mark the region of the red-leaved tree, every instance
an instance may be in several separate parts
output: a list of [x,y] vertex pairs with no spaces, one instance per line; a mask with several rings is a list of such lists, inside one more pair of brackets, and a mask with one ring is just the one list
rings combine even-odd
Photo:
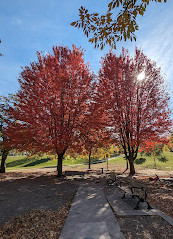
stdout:
[[100,71],[99,80],[98,97],[100,104],[104,105],[105,110],[109,118],[109,123],[112,134],[119,142],[123,148],[125,156],[130,166],[130,176],[135,174],[134,162],[137,156],[139,147],[145,140],[153,140],[158,141],[170,128],[171,124],[170,115],[170,111],[168,106],[169,102],[169,96],[164,83],[164,79],[161,75],[160,70],[156,65],[157,64],[146,57],[141,50],[136,49],[134,58],[130,58],[129,53],[123,49],[122,54],[118,56],[111,52],[104,57],[102,61],[102,67]]
[[102,148],[110,142],[110,134],[107,129],[107,116],[104,111],[104,108],[99,106],[97,99],[97,83],[96,85],[97,80],[95,78],[92,85],[92,94],[90,100],[87,104],[87,111],[85,115],[86,116],[83,120],[83,126],[84,127],[80,128],[79,136],[72,149],[71,154],[78,153],[89,156],[88,157],[88,162],[89,170],[91,167],[91,156],[96,153],[98,149]]
[[50,152],[58,154],[58,161],[57,168],[58,176],[62,176],[62,163],[63,157],[67,149],[73,145],[78,138],[80,130],[83,126],[84,119],[87,115],[87,105],[90,100],[92,90],[92,76],[88,66],[84,63],[83,52],[81,49],[74,46],[72,50],[66,47],[55,47],[53,49],[53,54],[43,54],[37,53],[38,58],[38,62],[32,62],[30,66],[24,68],[19,77],[20,89],[17,94],[17,98],[18,100],[14,107],[10,107],[8,112],[14,120],[11,123],[8,130],[8,134],[12,140],[11,144],[22,150],[31,150],[37,152]]

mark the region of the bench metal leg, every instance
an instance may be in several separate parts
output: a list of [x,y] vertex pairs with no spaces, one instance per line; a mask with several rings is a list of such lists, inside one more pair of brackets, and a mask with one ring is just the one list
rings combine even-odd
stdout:
[[123,194],[122,198],[125,198],[126,193],[124,191],[124,196]]
[[137,203],[137,204],[134,209],[137,210],[139,209],[139,206],[140,202],[146,202],[148,206],[147,209],[149,210],[153,209],[148,202],[142,199],[143,200],[140,199]]
[[134,209],[134,210],[138,210],[139,209],[139,205],[141,201],[142,200],[139,200],[136,205]]
[[148,208],[149,210],[153,209],[147,201],[146,202],[148,206],[147,210]]

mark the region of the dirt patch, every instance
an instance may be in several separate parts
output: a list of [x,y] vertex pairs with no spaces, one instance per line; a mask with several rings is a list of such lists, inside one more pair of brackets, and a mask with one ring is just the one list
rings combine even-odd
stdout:
[[169,171],[165,171],[156,169],[152,169],[146,168],[147,169],[143,169],[137,170],[137,171],[136,175],[140,175],[143,176],[141,175],[148,176],[155,176],[156,174],[160,176],[166,175],[169,176],[173,175],[173,171],[167,170]]
[[72,181],[64,179],[58,179],[54,173],[50,173],[47,175],[40,175],[40,173],[24,173],[14,172],[7,175],[0,183],[0,222],[1,226],[0,233],[0,238],[9,239],[14,238],[23,238],[27,239],[32,238],[57,238],[61,231],[73,199],[77,191],[79,183],[78,181]]
[[[0,238],[5,239],[12,239],[19,238],[23,239],[38,238],[58,238],[62,229],[73,199],[80,183],[84,179],[63,179],[58,179],[55,172],[37,171],[28,173],[24,172],[10,172],[5,175],[5,177],[1,177],[0,188],[0,222],[1,226],[0,233]],[[121,229],[127,239],[137,238],[140,239],[157,239],[155,238],[172,239],[173,227],[159,216],[125,216],[118,217],[115,215],[120,223]],[[148,194],[148,200],[150,204],[156,207],[172,217],[173,215],[173,204],[172,206],[173,189],[164,184],[149,181],[148,177],[141,177],[137,179],[126,177],[120,177],[117,182],[126,185],[136,184],[148,187],[147,188]],[[100,184],[104,192],[110,193],[113,188],[107,185],[108,173],[107,175],[95,172],[92,172],[85,175],[85,180]]]
[[173,231],[173,227],[160,217],[158,216],[134,216],[132,217],[118,217],[119,225],[120,223],[121,230],[124,234],[126,238],[127,239],[135,239],[133,238],[142,239],[159,239],[157,238],[166,239],[172,239]]
[[0,182],[5,181],[13,181],[17,179],[20,179],[32,177],[33,178],[43,176],[56,175],[56,170],[53,168],[47,169],[49,168],[46,168],[42,169],[25,169],[9,171],[4,174],[0,174]]
[[22,216],[17,217],[4,224],[0,229],[0,238],[3,239],[33,239],[31,238],[45,239],[49,238],[51,239],[55,239],[59,237],[70,207],[71,206],[71,202],[70,199],[68,203],[67,203],[58,210],[54,211],[30,211],[26,213]]

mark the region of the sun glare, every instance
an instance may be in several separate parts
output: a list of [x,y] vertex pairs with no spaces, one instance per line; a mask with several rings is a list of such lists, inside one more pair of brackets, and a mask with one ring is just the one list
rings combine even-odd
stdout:
[[137,79],[138,81],[142,81],[145,77],[145,72],[142,72],[138,74]]

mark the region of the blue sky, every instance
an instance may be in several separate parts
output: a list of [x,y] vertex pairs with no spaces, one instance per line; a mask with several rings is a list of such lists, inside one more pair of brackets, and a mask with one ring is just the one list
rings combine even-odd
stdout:
[[[95,49],[93,45],[88,42],[82,31],[70,26],[70,23],[78,18],[78,8],[82,5],[93,11],[98,11],[103,13],[107,6],[108,0],[22,0],[1,0],[0,9],[0,37],[2,41],[0,47],[0,51],[3,55],[0,59],[0,95],[5,95],[13,93],[20,88],[17,80],[22,66],[29,65],[32,61],[36,60],[36,51],[52,52],[51,51],[53,45],[62,45],[70,47],[74,44],[79,47],[80,45],[85,51],[85,60],[90,63],[92,69],[96,74],[100,66],[100,61],[102,56],[109,51],[108,47],[102,51]],[[119,54],[123,46],[128,49],[133,56],[135,46],[142,48],[145,54],[152,59],[156,61],[158,66],[161,66],[164,75],[170,86],[169,88],[173,91],[173,16],[172,12],[173,8],[173,0],[167,0],[166,4],[153,3],[149,6],[145,15],[139,18],[139,24],[140,28],[137,34],[137,41],[132,43],[130,41],[126,42],[121,42],[117,47],[116,53]]]

